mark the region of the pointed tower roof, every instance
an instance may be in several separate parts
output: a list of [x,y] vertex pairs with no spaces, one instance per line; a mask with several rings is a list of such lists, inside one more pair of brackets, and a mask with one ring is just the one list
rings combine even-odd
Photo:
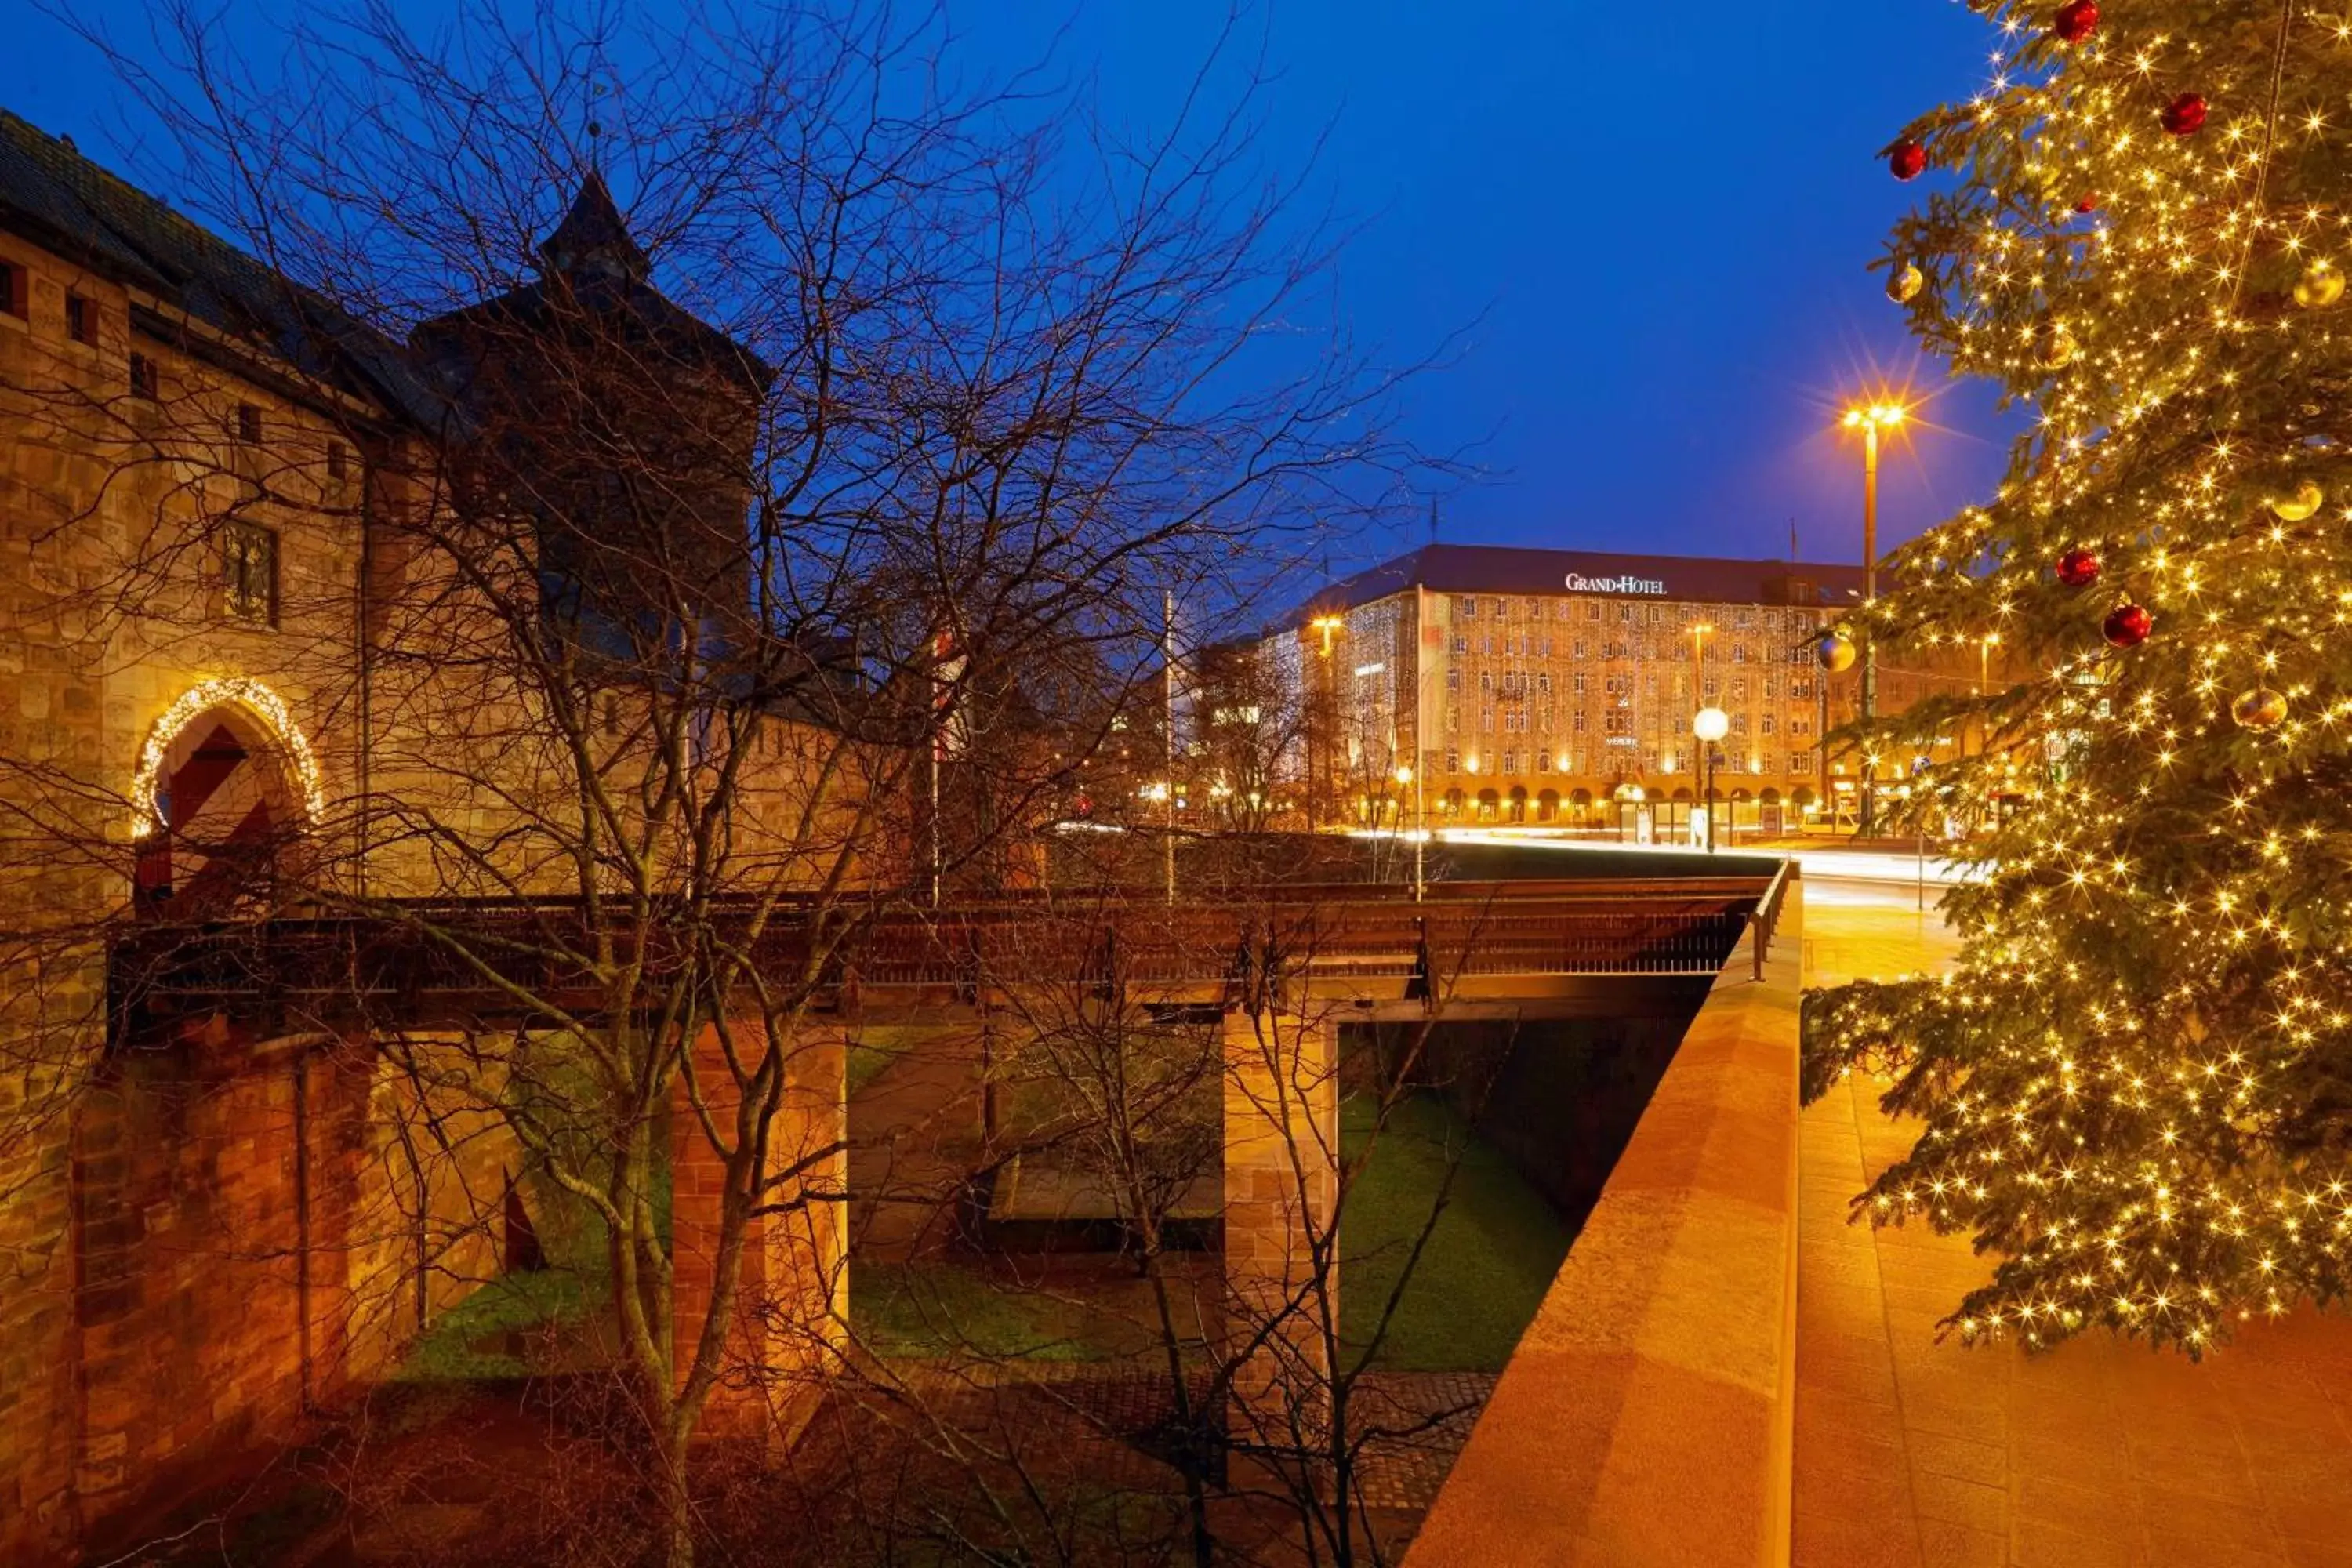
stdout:
[[538,280],[423,322],[411,331],[410,345],[446,378],[468,378],[488,336],[592,331],[675,365],[717,370],[758,395],[765,390],[777,374],[750,352],[665,297],[649,282],[650,260],[628,232],[626,223],[599,173],[588,173],[564,218],[539,247],[542,277]]
[[650,259],[629,234],[625,221],[599,172],[589,172],[565,217],[539,247],[545,271],[573,276],[603,276],[643,283],[650,274]]

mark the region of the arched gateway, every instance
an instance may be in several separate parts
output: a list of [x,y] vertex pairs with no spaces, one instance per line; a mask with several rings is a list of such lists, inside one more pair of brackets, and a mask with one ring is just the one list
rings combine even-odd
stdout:
[[181,914],[215,908],[263,889],[272,881],[281,853],[322,811],[320,775],[314,755],[281,698],[267,685],[247,677],[204,681],[184,693],[157,720],[142,748],[131,786],[132,831],[138,848],[134,891],[137,907],[148,915]]

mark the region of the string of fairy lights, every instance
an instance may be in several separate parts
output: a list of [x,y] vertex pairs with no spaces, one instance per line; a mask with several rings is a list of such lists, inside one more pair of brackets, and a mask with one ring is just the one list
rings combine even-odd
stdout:
[[2109,0],[2031,5],[1978,1],[1999,37],[1984,89],[1917,122],[1885,155],[1895,177],[1958,172],[1895,231],[1886,289],[1923,342],[1964,374],[1992,377],[2032,418],[2001,490],[1895,553],[1895,591],[1859,611],[1874,638],[1936,646],[1998,639],[2037,673],[1981,700],[2001,744],[1933,765],[1922,809],[2009,816],[1957,852],[1988,866],[1951,896],[1964,952],[1946,976],[1851,986],[1817,999],[1807,1047],[1822,1068],[1883,1075],[1890,1107],[1925,1118],[1917,1145],[1865,1194],[1872,1213],[1977,1231],[2000,1259],[1951,1320],[1964,1335],[2012,1333],[2042,1344],[2100,1322],[2200,1352],[2238,1320],[2343,1293],[2352,1230],[2352,468],[2335,420],[2352,382],[2352,17],[2282,1]]

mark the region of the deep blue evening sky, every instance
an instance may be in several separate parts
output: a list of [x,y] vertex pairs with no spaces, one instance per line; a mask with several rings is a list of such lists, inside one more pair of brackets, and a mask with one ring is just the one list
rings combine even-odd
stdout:
[[[1859,552],[1859,456],[1830,428],[1839,396],[1885,374],[1936,384],[1939,367],[1919,363],[1867,262],[1916,188],[1897,185],[1873,154],[1914,113],[1979,85],[1991,34],[1955,0],[1906,0],[1860,9],[1758,0],[1608,6],[1549,0],[1275,0],[1265,16],[1274,87],[1261,153],[1277,164],[1303,158],[1328,126],[1314,195],[1369,225],[1345,253],[1339,294],[1358,340],[1406,361],[1476,321],[1455,363],[1418,384],[1407,411],[1410,431],[1432,448],[1480,439],[1486,472],[1445,500],[1442,537],[1465,542],[1780,555],[1794,519],[1807,557]],[[1066,72],[1088,79],[1104,115],[1144,128],[1162,123],[1224,15],[1213,0],[1082,0],[1056,52]],[[1982,387],[1958,387],[1937,398],[1934,429],[1889,457],[1882,493],[1890,543],[1988,493],[2001,467],[2000,432]],[[18,16],[0,67],[0,103],[106,159],[115,133],[105,68],[47,17]],[[1070,5],[959,1],[950,10],[988,68],[1030,59],[1072,13]],[[1416,521],[1385,542],[1410,548],[1426,536]]]

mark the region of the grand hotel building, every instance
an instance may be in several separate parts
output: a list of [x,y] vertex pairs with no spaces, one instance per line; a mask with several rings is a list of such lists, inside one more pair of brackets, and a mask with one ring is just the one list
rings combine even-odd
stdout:
[[[1322,819],[1520,822],[1616,829],[1629,838],[1688,837],[1704,763],[1691,723],[1700,707],[1718,706],[1729,718],[1715,771],[1719,827],[1769,831],[1854,814],[1859,759],[1824,750],[1821,740],[1858,710],[1860,668],[1832,676],[1820,668],[1814,643],[1861,595],[1860,566],[1434,543],[1330,586],[1271,638],[1266,650],[1303,716],[1298,753],[1309,800]],[[1935,690],[1965,691],[1984,677],[1978,652],[1964,651],[1933,668],[1880,661],[1878,708],[1890,713]],[[1399,770],[1417,757],[1418,776],[1400,782]]]

